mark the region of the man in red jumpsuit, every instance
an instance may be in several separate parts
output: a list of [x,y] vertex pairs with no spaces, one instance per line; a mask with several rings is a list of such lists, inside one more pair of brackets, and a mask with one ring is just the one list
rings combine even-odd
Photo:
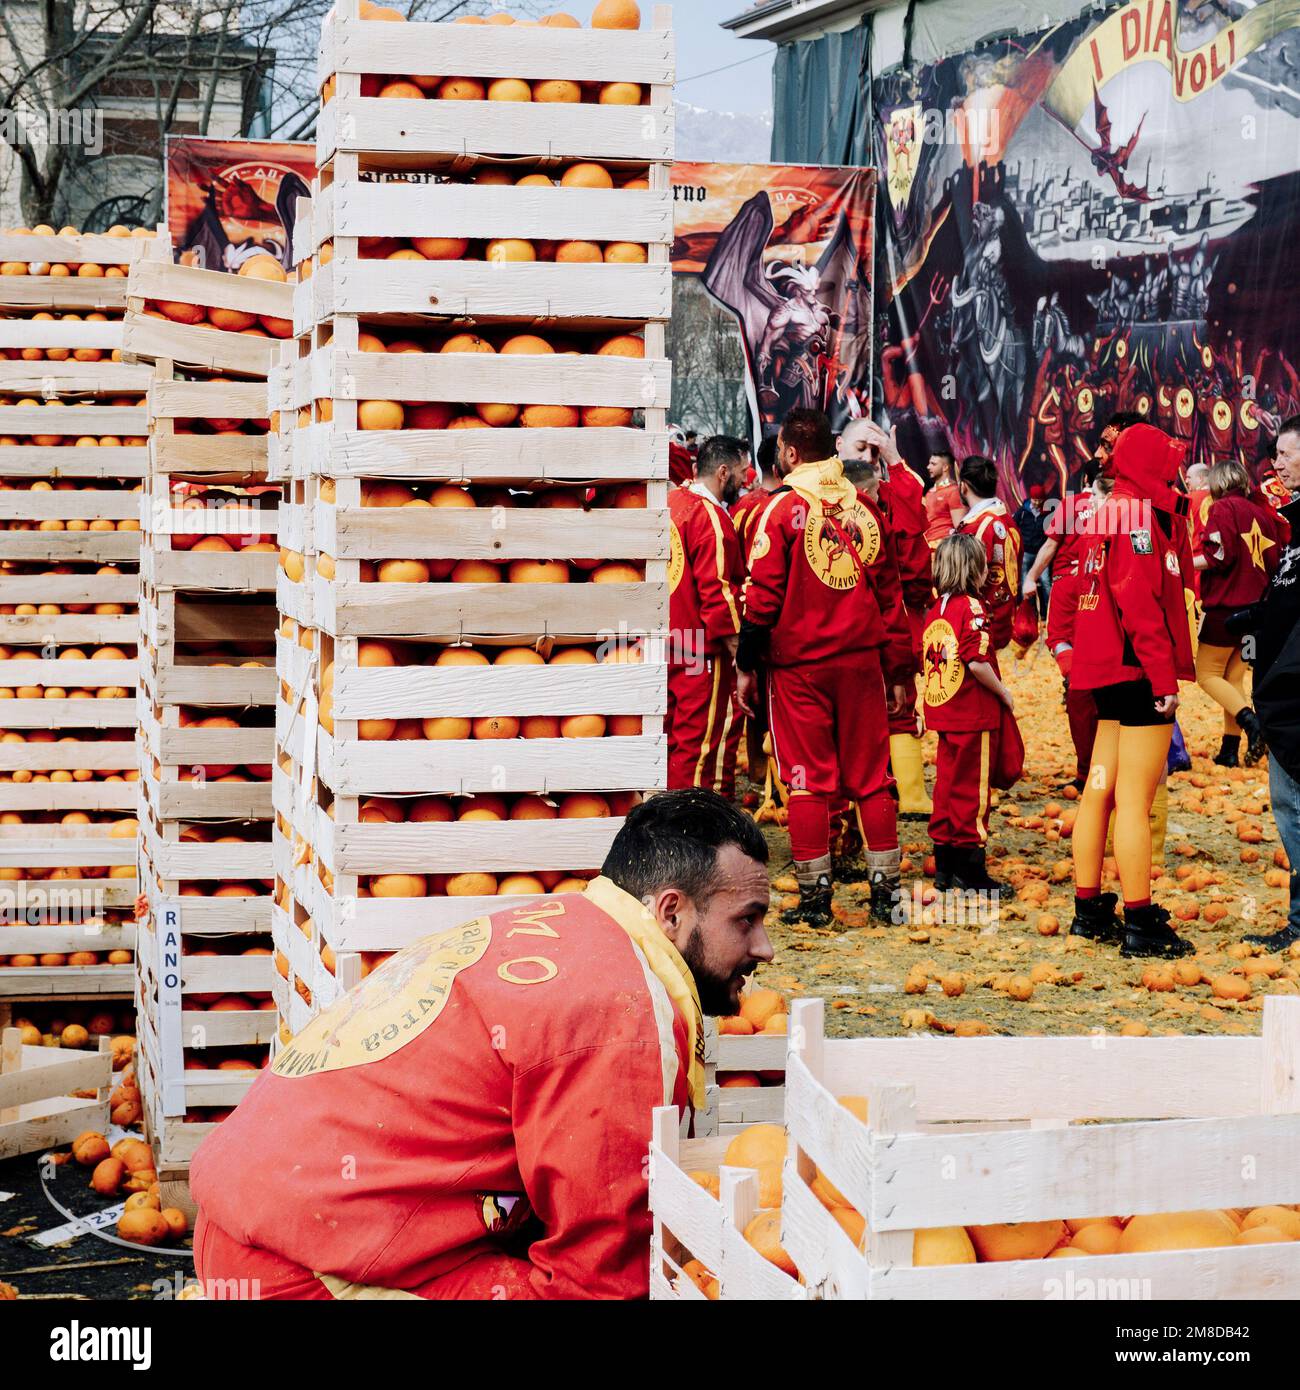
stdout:
[[[905,608],[912,636],[914,657],[919,670],[922,628],[933,595],[932,552],[926,538],[925,491],[918,476],[905,464],[897,447],[896,434],[886,432],[872,421],[863,419],[848,423],[837,441],[837,450],[850,480],[869,493],[885,513],[893,534]],[[915,699],[889,715],[891,771],[897,785],[899,815],[906,819],[929,819],[934,809],[925,784],[921,721]],[[854,471],[859,468],[867,470],[862,482]]]
[[654,1107],[703,1105],[703,1016],[735,1013],[743,977],[774,954],[763,924],[769,901],[765,842],[751,819],[708,791],[666,792],[633,809],[586,894],[526,900],[406,948],[307,1026],[260,1076],[236,1111],[200,1146],[191,1168],[191,1188],[200,1208],[195,1237],[196,1268],[202,1282],[241,1280],[241,1297],[284,1299],[634,1299],[648,1296],[650,1222],[643,1165]]
[[834,876],[829,846],[831,806],[843,800],[855,807],[871,885],[872,909],[878,920],[894,921],[900,902],[897,812],[888,764],[888,710],[915,698],[915,667],[890,528],[882,513],[844,477],[828,419],[818,411],[800,409],[787,416],[779,438],[777,464],[784,486],[764,511],[749,554],[750,572],[738,658],[741,706],[752,711],[758,665],[767,666],[770,730],[779,777],[790,792],[789,828],[801,903],[789,919],[822,925],[830,920]]
[[708,439],[700,449],[693,483],[670,491],[670,648],[666,733],[669,747],[668,788],[705,786],[730,799],[734,795],[736,763],[742,720],[735,702],[735,651],[740,629],[740,607],[744,573],[740,547],[728,508],[738,500],[750,463],[748,446],[740,440],[721,436]]
[[1011,641],[1014,616],[1020,593],[1021,540],[1019,531],[1006,505],[997,495],[998,480],[996,466],[990,459],[974,454],[961,464],[959,479],[962,495],[968,510],[957,531],[974,536],[984,546],[988,567],[988,579],[979,598],[987,614],[993,651],[998,652]]

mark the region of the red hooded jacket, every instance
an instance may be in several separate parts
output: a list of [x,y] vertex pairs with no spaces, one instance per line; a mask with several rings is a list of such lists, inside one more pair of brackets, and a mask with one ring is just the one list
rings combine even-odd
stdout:
[[977,503],[957,528],[958,533],[973,535],[984,546],[988,568],[988,578],[979,597],[987,615],[993,649],[1000,650],[1010,642],[1015,612],[1019,599],[1022,546],[1020,532],[1004,503],[1000,499],[992,498]]
[[1253,604],[1261,598],[1268,587],[1290,535],[1290,524],[1257,492],[1247,496],[1231,494],[1212,502],[1200,539],[1200,552],[1209,564],[1201,577],[1201,595],[1205,609],[1235,610]]
[[933,599],[932,552],[926,538],[927,524],[924,490],[920,481],[907,465],[900,463],[890,469],[888,479],[881,482],[880,495],[893,535],[905,605],[918,616],[924,614]]
[[688,487],[680,487],[669,493],[671,540],[669,571],[671,646],[671,662],[688,665],[702,656],[716,656],[725,650],[726,639],[738,637],[740,629],[740,608],[744,571],[734,524],[724,507]]
[[784,479],[785,488],[772,497],[757,526],[749,553],[750,575],[745,598],[745,621],[771,632],[768,659],[776,668],[808,664],[879,648],[882,667],[891,683],[908,679],[916,670],[911,631],[904,606],[892,533],[882,510],[844,478],[839,459],[801,464]]
[[1113,478],[1113,492],[1097,510],[1082,558],[1071,683],[1080,690],[1096,689],[1123,682],[1147,679],[1156,698],[1176,694],[1179,682],[1194,680],[1195,672],[1189,611],[1192,595],[1190,546],[1185,518],[1186,496],[1174,490],[1185,448],[1151,425],[1139,424],[1126,429],[1118,439],[1106,472]]
[[687,1104],[699,1005],[687,967],[635,898],[600,877],[582,895],[530,900],[407,947],[307,1026],[260,1076],[236,1110],[198,1147],[190,1182],[203,1217],[239,1244],[265,1250],[315,1273],[362,1285],[437,1297],[437,1281],[477,1260],[482,1288],[458,1295],[491,1298],[497,1285],[518,1299],[626,1299],[647,1297],[651,1225],[643,1166],[653,1107]]

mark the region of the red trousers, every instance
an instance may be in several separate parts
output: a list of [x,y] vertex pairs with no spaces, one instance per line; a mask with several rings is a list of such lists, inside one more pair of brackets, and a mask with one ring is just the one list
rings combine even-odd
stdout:
[[[909,679],[906,683],[912,691],[913,699],[899,710],[888,712],[888,733],[917,737],[922,734],[922,726],[918,714],[918,703],[915,679]],[[906,612],[912,635],[912,645],[919,669],[920,663],[920,651],[924,625],[924,614],[908,608]]]
[[726,654],[692,665],[670,665],[668,673],[668,697],[665,727],[669,750],[668,789],[699,787],[711,789],[729,799],[734,796],[738,746],[743,727],[743,717],[734,702],[736,680],[734,664]]
[[769,672],[768,695],[771,740],[779,777],[790,792],[790,829],[793,858],[801,862],[815,860],[828,852],[830,804],[846,801],[857,806],[865,844],[874,851],[897,847],[896,806],[889,766],[887,703],[878,653],[872,650],[817,664],[775,668]]
[[996,750],[997,731],[979,730],[959,732],[940,731],[939,736],[936,775],[933,797],[934,808],[929,825],[931,837],[936,845],[978,847],[985,845],[988,838],[990,807],[990,771]]
[[[194,1231],[195,1272],[209,1300],[334,1301],[335,1296],[316,1273],[277,1254],[239,1242],[199,1213]],[[416,1289],[401,1291],[422,1299],[443,1300],[536,1299],[536,1294],[529,1281],[529,1262],[501,1254],[487,1253],[470,1258],[457,1269],[429,1280]],[[351,1290],[346,1297],[384,1297],[384,1291],[360,1293]]]

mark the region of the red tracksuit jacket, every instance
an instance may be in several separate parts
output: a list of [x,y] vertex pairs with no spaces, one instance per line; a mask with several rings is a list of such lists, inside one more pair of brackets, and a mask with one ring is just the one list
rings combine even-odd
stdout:
[[[191,1169],[191,1188],[204,1216],[236,1241],[271,1251],[312,1271],[389,1289],[416,1290],[476,1258],[484,1264],[483,1298],[499,1283],[514,1297],[630,1299],[648,1295],[649,1216],[643,1163],[654,1106],[688,1103],[689,1026],[650,960],[620,921],[645,923],[641,905],[603,877],[582,896],[529,901],[407,947],[303,1030],[253,1085],[236,1111],[200,1146]],[[698,1008],[685,965],[658,932],[687,992],[690,1013]]]
[[[739,543],[732,519],[723,507],[685,486],[669,492],[671,543],[669,571],[672,660],[684,664],[701,655],[716,656],[725,649],[726,640],[739,635],[741,596],[744,573]],[[701,633],[704,640],[703,652],[697,651]]]
[[[879,648],[883,671],[890,682],[905,680],[916,671],[891,531],[882,511],[844,479],[839,459],[801,465],[783,479],[787,489],[775,494],[761,517],[749,554],[750,576],[745,599],[745,620],[772,631],[768,658],[774,667],[808,664]],[[849,553],[849,544],[857,551],[858,560]]]
[[933,555],[926,538],[927,525],[924,490],[919,479],[906,465],[901,463],[889,469],[889,478],[881,481],[880,494],[893,535],[905,606],[917,614],[925,612],[933,599],[932,566]]
[[1051,566],[1052,588],[1048,611],[1046,638],[1048,649],[1054,654],[1060,645],[1073,646],[1078,593],[1080,586],[1079,565],[1086,541],[1090,538],[1096,506],[1095,495],[1090,491],[1067,494],[1063,502],[1053,509],[1045,529],[1048,537],[1057,541],[1058,549]]
[[[1079,690],[1095,689],[1122,682],[1148,679],[1157,698],[1177,693],[1179,682],[1195,679],[1193,648],[1188,614],[1191,585],[1190,547],[1187,528],[1177,506],[1186,499],[1174,491],[1184,447],[1151,425],[1134,425],[1121,434],[1107,468],[1114,478],[1114,491],[1099,508],[1083,556],[1071,682]],[[1164,525],[1156,511],[1164,512]]]
[[1009,511],[1000,499],[993,498],[977,504],[957,528],[958,532],[975,536],[984,547],[988,566],[988,578],[980,596],[988,617],[994,650],[999,650],[1011,641],[1014,616],[1020,592],[1021,539],[1019,531]]
[[922,650],[926,728],[942,733],[999,729],[1002,706],[996,695],[972,676],[967,669],[972,662],[986,662],[1000,675],[996,654],[992,649],[988,619],[982,604],[976,598],[954,594],[936,601],[926,614]]
[[773,494],[761,488],[754,488],[739,499],[732,507],[730,512],[740,545],[742,558],[747,566],[749,549],[759,520],[767,504],[771,501]]
[[1205,609],[1235,610],[1255,603],[1268,588],[1290,536],[1289,522],[1269,505],[1260,493],[1248,497],[1233,493],[1211,503],[1200,541],[1200,550],[1209,564],[1201,576],[1201,596]]

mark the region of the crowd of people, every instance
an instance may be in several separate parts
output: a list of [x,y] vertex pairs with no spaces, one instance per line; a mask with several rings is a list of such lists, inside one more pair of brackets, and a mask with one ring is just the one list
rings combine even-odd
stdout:
[[[1214,761],[1225,768],[1269,759],[1271,801],[1287,857],[1300,866],[1300,638],[1300,416],[1281,424],[1270,469],[1257,479],[1236,457],[1187,469],[1184,446],[1136,414],[1113,416],[1073,491],[1061,498],[1032,487],[1014,513],[1004,502],[994,461],[934,452],[925,482],[900,456],[894,437],[870,420],[855,420],[836,438],[825,415],[803,408],[792,412],[754,460],[745,440],[714,436],[673,458],[669,698],[670,788],[703,787],[734,799],[738,744],[746,736],[752,775],[770,751],[769,777],[785,806],[799,899],[786,920],[827,925],[836,882],[867,881],[873,917],[887,924],[904,920],[898,819],[926,819],[933,844],[936,890],[1001,894],[986,859],[994,797],[1021,777],[1025,751],[999,661],[1043,635],[1061,673],[1079,803],[1074,829],[1075,935],[1118,945],[1125,956],[1180,956],[1194,949],[1151,896],[1153,852],[1160,858],[1167,819],[1167,771],[1187,754],[1177,722],[1181,686],[1195,681],[1224,711],[1224,735]],[[1250,938],[1275,949],[1300,939],[1300,877],[1292,875],[1291,914],[1282,932]],[[1119,893],[1102,891],[1107,843],[1113,844]],[[932,789],[928,789],[922,735],[938,734]]]

